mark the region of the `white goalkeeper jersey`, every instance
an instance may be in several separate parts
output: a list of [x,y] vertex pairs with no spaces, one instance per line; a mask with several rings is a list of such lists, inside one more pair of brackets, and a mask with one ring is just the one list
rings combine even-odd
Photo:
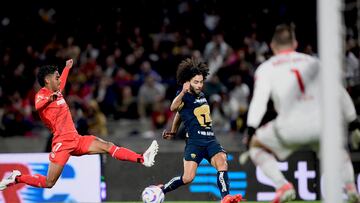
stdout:
[[[278,125],[296,125],[314,127],[320,129],[320,124],[321,98],[319,72],[320,68],[318,59],[309,55],[288,50],[290,51],[284,51],[279,54],[274,56],[259,66],[255,73],[255,83],[253,97],[251,101],[248,114],[247,125],[255,128],[259,127],[261,121],[267,109],[267,104],[270,97],[273,100],[274,106],[278,114],[276,118]],[[345,89],[341,89],[341,94],[343,111],[346,121],[352,121],[356,116],[355,108]]]

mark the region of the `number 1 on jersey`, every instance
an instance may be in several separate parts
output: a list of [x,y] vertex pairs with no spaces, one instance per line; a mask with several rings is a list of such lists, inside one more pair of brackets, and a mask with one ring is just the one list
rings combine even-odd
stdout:
[[295,75],[296,76],[299,87],[302,94],[305,94],[305,88],[303,80],[300,73],[298,69],[294,68],[291,69],[291,70]]

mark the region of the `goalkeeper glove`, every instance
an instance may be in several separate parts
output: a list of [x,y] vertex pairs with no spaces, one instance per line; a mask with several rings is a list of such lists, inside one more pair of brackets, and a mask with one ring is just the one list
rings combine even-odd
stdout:
[[359,149],[360,137],[360,130],[358,129],[353,130],[350,134],[350,136],[351,144],[352,148],[356,150]]
[[350,123],[349,126],[351,147],[356,150],[359,149],[360,137],[360,123],[358,119],[356,119]]

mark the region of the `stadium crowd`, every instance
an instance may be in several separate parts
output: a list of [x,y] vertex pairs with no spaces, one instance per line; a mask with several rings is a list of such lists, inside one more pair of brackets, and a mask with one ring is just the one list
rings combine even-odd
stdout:
[[[281,21],[294,22],[298,29],[300,45],[298,51],[316,56],[316,34],[315,11],[310,9],[309,16],[302,16],[301,22],[296,18],[297,14],[292,4],[279,3],[274,6],[270,1],[261,5],[249,1],[246,8],[235,8],[225,2],[196,0],[195,1],[157,1],[153,2],[133,1],[110,6],[93,5],[92,9],[87,9],[33,5],[29,7],[17,8],[1,8],[0,43],[0,136],[22,135],[27,136],[35,136],[34,129],[43,127],[34,108],[34,96],[39,87],[36,77],[39,66],[47,64],[58,64],[60,71],[64,67],[66,59],[74,58],[74,66],[69,75],[65,94],[80,134],[93,134],[104,136],[108,134],[106,126],[107,120],[132,119],[147,120],[151,122],[153,130],[166,128],[167,122],[173,115],[169,110],[169,105],[179,87],[176,83],[175,76],[178,63],[183,59],[190,56],[206,62],[210,68],[210,75],[206,82],[204,91],[211,106],[215,131],[230,132],[243,132],[249,103],[252,94],[254,78],[253,74],[258,65],[272,55],[268,44],[274,25]],[[345,85],[353,98],[359,113],[360,105],[360,95],[359,46],[356,41],[356,35],[349,32],[346,43],[346,64],[343,77]],[[303,8],[315,2],[305,1]],[[274,116],[275,112],[269,112],[268,117]]]

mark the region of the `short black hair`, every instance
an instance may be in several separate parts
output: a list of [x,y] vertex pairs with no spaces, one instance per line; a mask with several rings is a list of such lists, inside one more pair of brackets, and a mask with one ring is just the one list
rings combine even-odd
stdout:
[[45,85],[45,77],[51,74],[53,74],[58,70],[57,66],[53,65],[46,65],[41,67],[40,67],[39,71],[37,75],[37,78],[39,83],[41,87],[44,87]]
[[188,58],[186,59],[185,59],[179,64],[177,72],[177,83],[181,85],[190,80],[197,75],[202,75],[205,81],[206,78],[209,74],[209,69],[207,65],[205,63],[193,58]]
[[291,45],[295,40],[296,39],[295,34],[295,25],[291,24],[292,25],[285,24],[281,24],[277,26],[276,26],[274,34],[272,40],[272,42],[276,44],[281,46],[286,45]]

